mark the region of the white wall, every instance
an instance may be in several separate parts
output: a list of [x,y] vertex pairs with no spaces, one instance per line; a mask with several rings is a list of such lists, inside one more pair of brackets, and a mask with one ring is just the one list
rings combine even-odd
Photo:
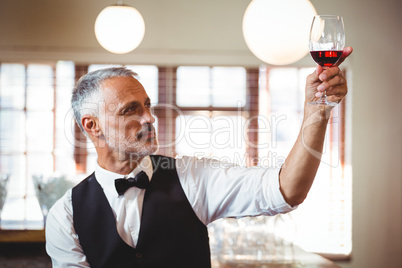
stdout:
[[[352,119],[353,205],[353,254],[350,263],[339,263],[346,268],[402,267],[402,110],[401,69],[402,20],[400,16],[402,9],[402,0],[312,0],[319,14],[338,14],[344,17],[348,44],[356,50],[348,60],[348,65],[353,75],[350,85],[352,102]],[[250,0],[149,0],[145,1],[129,0],[124,2],[136,7],[144,17],[147,29],[144,40],[138,49],[127,55],[113,55],[100,48],[93,32],[94,21],[101,9],[115,2],[103,0],[0,0],[0,61],[31,60],[46,61],[60,59],[82,62],[116,62],[138,64],[215,64],[256,66],[262,64],[248,50],[242,37],[241,28],[242,15]]]

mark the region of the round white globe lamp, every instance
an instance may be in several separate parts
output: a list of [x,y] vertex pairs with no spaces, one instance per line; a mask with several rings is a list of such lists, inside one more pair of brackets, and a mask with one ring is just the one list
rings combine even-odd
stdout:
[[110,52],[118,54],[124,54],[133,51],[142,42],[145,32],[145,24],[143,18],[136,8],[124,5],[117,5],[115,6],[109,6],[102,10],[95,21],[95,34],[98,41],[103,48]]
[[253,0],[246,9],[243,19],[243,34],[247,45],[253,54],[261,60],[269,64],[276,65],[285,65],[293,63],[304,57],[309,52],[308,44],[310,27],[313,17],[317,14],[315,8],[309,0]]

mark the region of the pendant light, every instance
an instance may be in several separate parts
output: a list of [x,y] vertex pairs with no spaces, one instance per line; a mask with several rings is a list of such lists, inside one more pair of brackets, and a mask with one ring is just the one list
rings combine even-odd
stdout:
[[95,34],[98,41],[103,48],[110,52],[118,54],[124,54],[133,51],[142,42],[145,32],[145,24],[143,18],[137,9],[130,6],[124,5],[121,1],[117,5],[109,6],[102,10],[95,21]]
[[285,65],[293,63],[304,57],[308,52],[308,47],[309,31],[313,17],[317,14],[315,8],[309,0],[253,0],[246,9],[243,19],[243,35],[247,45],[253,54],[261,60],[267,63],[275,65]]

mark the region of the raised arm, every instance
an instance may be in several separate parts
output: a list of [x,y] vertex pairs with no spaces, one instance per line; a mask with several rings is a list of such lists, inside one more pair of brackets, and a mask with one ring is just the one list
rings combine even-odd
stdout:
[[[332,107],[326,106],[308,105],[307,103],[312,101],[321,95],[325,89],[330,101],[339,102],[344,98],[347,93],[347,87],[346,80],[339,67],[332,67],[324,70],[322,67],[318,66],[315,71],[307,77],[305,94],[304,117],[301,129],[297,139],[282,168],[279,178],[281,191],[287,203],[293,206],[302,203],[306,197],[311,187],[321,160],[326,129]],[[349,47],[344,50],[340,63],[352,53],[353,49]]]

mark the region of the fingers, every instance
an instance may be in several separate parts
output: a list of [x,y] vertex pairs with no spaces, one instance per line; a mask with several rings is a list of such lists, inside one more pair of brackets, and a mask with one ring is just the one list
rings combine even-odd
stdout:
[[[322,66],[318,65],[317,64],[315,71],[309,75],[307,76],[307,80],[308,84],[314,85],[314,87],[317,87],[318,84],[321,83],[319,77],[323,72],[325,70]],[[325,80],[324,78],[323,80]]]
[[[333,67],[326,69],[321,72],[318,77],[320,81],[322,81],[325,87],[327,85],[329,81],[333,80],[333,79],[341,74],[341,69],[340,71],[339,67]],[[333,83],[340,82],[342,81],[337,81],[335,80],[331,82]],[[331,86],[333,85],[332,83]]]
[[347,58],[351,53],[352,55],[353,49],[352,47],[346,47],[343,51],[343,53],[341,57],[343,60]]
[[352,55],[353,49],[352,47],[346,47],[343,51],[342,55],[341,57],[335,65],[335,66],[339,66],[351,53]]
[[346,80],[342,73],[338,67],[333,67],[325,70],[319,75],[319,79],[323,82],[321,84],[317,86],[317,91],[318,91],[316,95],[317,96],[321,95],[324,91],[326,91],[327,96],[332,96],[337,99],[341,100],[347,93],[347,85]]
[[344,81],[343,77],[340,75],[334,75],[336,76],[332,76],[323,81],[317,88],[317,90],[321,92],[327,90],[331,87],[339,85],[343,83]]
[[317,75],[317,76],[321,74],[324,70],[324,68],[322,66],[318,65],[317,66],[315,72]]
[[346,83],[344,84],[342,84],[331,87],[327,90],[326,91],[327,96],[332,96],[342,98],[347,94],[347,90]]

